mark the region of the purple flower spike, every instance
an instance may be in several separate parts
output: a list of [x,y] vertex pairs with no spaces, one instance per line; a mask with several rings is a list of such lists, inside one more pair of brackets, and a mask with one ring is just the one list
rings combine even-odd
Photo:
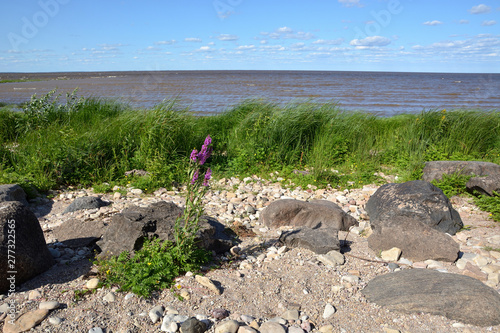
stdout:
[[210,168],[208,168],[205,174],[204,179],[203,186],[207,186],[210,184],[208,183],[211,178],[211,176],[212,172]]
[[197,160],[198,156],[198,152],[195,148],[191,153],[190,158],[190,160],[195,161]]
[[194,185],[197,180],[198,180],[199,174],[199,170],[196,170],[191,181],[191,185]]
[[210,135],[208,135],[205,140],[204,142],[204,146],[208,146],[207,147],[212,143],[212,139],[211,139]]

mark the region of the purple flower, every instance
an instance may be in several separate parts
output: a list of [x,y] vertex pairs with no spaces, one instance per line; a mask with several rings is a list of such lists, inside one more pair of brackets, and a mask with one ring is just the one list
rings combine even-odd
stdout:
[[196,170],[193,175],[193,177],[191,181],[191,185],[194,185],[197,180],[198,180],[199,174],[199,170]]
[[205,174],[204,179],[203,186],[207,186],[210,184],[208,183],[211,178],[211,176],[212,172],[210,168],[208,168]]
[[208,135],[206,138],[204,143],[198,155],[199,164],[202,165],[206,162],[206,161],[211,155],[212,150],[214,150],[210,146],[212,142],[212,140],[210,136]]
[[197,161],[198,156],[198,152],[195,148],[191,153],[190,158],[190,160],[195,161],[193,162]]
[[208,135],[205,140],[204,142],[204,146],[208,146],[207,147],[212,143],[212,139],[211,139],[210,135]]

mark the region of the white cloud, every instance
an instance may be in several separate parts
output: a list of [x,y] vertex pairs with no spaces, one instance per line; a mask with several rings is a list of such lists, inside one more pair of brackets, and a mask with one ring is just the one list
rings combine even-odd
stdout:
[[500,37],[487,34],[481,34],[468,39],[449,41],[451,40],[437,42],[426,46],[418,45],[413,46],[412,49],[419,52],[419,54],[430,56],[431,55],[441,56],[445,52],[448,58],[455,57],[462,59],[471,58],[476,58],[500,52]]
[[202,39],[198,38],[185,38],[184,41],[189,42],[202,42]]
[[340,45],[345,40],[342,38],[337,38],[339,39],[329,40],[319,39],[313,42],[312,44],[327,45]]
[[348,7],[364,7],[364,5],[360,3],[360,0],[339,0],[337,1],[343,5],[343,6]]
[[483,21],[481,24],[481,26],[492,26],[496,24],[498,22],[494,20],[490,20],[488,21]]
[[459,24],[469,24],[469,20],[468,20],[463,19],[459,21]]
[[432,20],[434,21],[427,21],[423,23],[423,25],[434,26],[443,24],[443,22],[436,20]]
[[309,40],[315,38],[315,37],[312,33],[301,31],[295,31],[291,28],[285,26],[277,29],[273,32],[261,32],[261,35],[267,36],[272,39],[290,39]]
[[361,47],[368,47],[385,46],[389,45],[391,42],[390,38],[379,36],[371,36],[363,39],[355,39],[350,42],[351,47],[352,46]]
[[239,39],[239,37],[235,35],[227,34],[220,34],[220,35],[216,37],[218,39],[222,41],[235,41]]
[[211,52],[215,51],[214,49],[208,46],[203,46],[198,49],[196,50],[199,52]]
[[165,41],[158,41],[153,44],[157,45],[171,45],[177,42],[175,41],[177,40],[169,40]]
[[491,11],[491,7],[488,6],[484,4],[479,4],[481,5],[474,6],[468,11],[472,14],[480,14],[487,13]]
[[251,44],[253,45],[242,45],[237,47],[238,50],[250,50],[255,49],[255,45]]

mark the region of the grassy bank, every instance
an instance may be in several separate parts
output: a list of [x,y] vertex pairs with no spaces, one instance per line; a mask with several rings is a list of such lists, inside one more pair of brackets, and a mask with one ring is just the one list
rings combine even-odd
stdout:
[[[283,106],[259,100],[246,101],[216,116],[196,117],[174,100],[165,102],[150,109],[135,109],[117,102],[78,98],[73,94],[67,97],[66,104],[59,104],[54,92],[34,98],[23,106],[24,112],[12,112],[8,106],[0,107],[0,183],[19,183],[45,190],[65,185],[110,187],[114,184],[130,184],[147,191],[185,181],[185,169],[190,151],[201,144],[208,133],[214,138],[214,156],[209,165],[217,177],[256,174],[268,177],[270,172],[279,171],[278,176],[301,185],[312,184],[348,187],[377,181],[375,173],[398,174],[401,180],[420,179],[424,162],[432,160],[478,160],[500,163],[500,113],[469,110],[428,110],[418,114],[408,114],[386,118],[359,112],[345,112],[334,104],[304,103]],[[145,177],[125,177],[125,170],[142,169],[150,173]]]

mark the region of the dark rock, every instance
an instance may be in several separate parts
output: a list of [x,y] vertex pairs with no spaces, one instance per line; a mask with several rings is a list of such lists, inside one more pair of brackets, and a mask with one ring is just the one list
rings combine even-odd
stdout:
[[[183,209],[173,203],[162,201],[151,205],[148,207],[137,207],[133,206],[126,209],[121,213],[113,216],[101,240],[97,242],[97,246],[101,249],[103,256],[112,255],[118,255],[124,251],[132,252],[140,249],[146,239],[158,238],[173,241],[174,228],[177,217],[183,213]],[[215,219],[204,216],[199,220],[199,230],[197,234],[197,240],[200,246],[218,253],[229,251],[233,244],[230,238],[224,234],[224,226]]]
[[409,313],[422,312],[445,316],[450,319],[477,326],[492,326],[500,324],[500,294],[495,290],[472,278],[466,276],[423,269],[414,269],[412,270],[404,270],[379,276],[370,281],[362,291],[368,300],[388,309]]
[[[46,245],[43,233],[38,220],[32,211],[18,201],[7,201],[0,204],[0,292],[7,292],[10,288],[10,281],[6,279],[14,276],[15,285],[19,285],[28,280],[49,269],[55,263]],[[17,273],[9,273],[14,271]]]
[[87,247],[91,247],[103,236],[107,226],[104,222],[97,220],[86,220],[71,219],[64,222],[59,226],[53,229],[53,234],[55,238],[66,246],[72,248]]
[[109,203],[108,202],[104,202],[100,197],[95,197],[88,196],[84,197],[79,197],[74,200],[65,210],[63,213],[67,213],[85,209],[94,209],[109,205]]
[[453,235],[463,227],[463,223],[458,213],[452,206],[448,199],[439,188],[426,181],[417,180],[399,184],[392,183],[383,185],[371,196],[366,205],[365,208],[370,217],[371,228],[375,230],[382,225],[387,227],[396,226],[409,219],[401,219],[401,217],[406,217],[419,220],[425,224],[437,230]]
[[15,184],[6,184],[4,185],[0,185],[0,202],[9,201],[18,201],[25,205],[26,206],[30,205],[29,204],[26,198],[26,194],[22,188],[19,185]]
[[205,323],[196,319],[197,318],[191,317],[183,322],[180,327],[180,329],[182,333],[202,333],[206,331],[207,327]]
[[294,230],[283,232],[279,239],[280,241],[290,248],[303,248],[308,249],[318,254],[325,254],[333,250],[340,250],[340,243],[338,237],[338,230],[325,228],[313,229],[306,227]]
[[404,216],[395,218],[398,224],[394,226],[395,222],[390,225],[392,221],[379,223],[368,239],[368,244],[371,249],[377,253],[383,251],[396,247],[402,250],[402,256],[413,261],[423,261],[429,259],[453,262],[458,258],[459,250],[459,244],[454,241],[450,236],[440,231],[434,229],[423,223],[418,218]]
[[214,309],[212,312],[212,317],[217,320],[221,320],[228,317],[229,316],[229,312],[225,309],[219,308],[218,309]]
[[265,225],[271,228],[278,228],[282,226],[307,227],[313,229],[320,228],[324,228],[348,231],[350,227],[358,225],[356,219],[343,211],[340,207],[331,201],[323,200],[318,200],[310,202],[306,202],[292,199],[284,199],[272,202],[269,206],[264,209],[262,213],[262,218]]
[[500,174],[498,175],[483,177],[476,177],[470,178],[466,185],[467,190],[472,194],[475,190],[481,194],[490,196],[494,196],[493,192],[500,193]]
[[450,175],[456,173],[463,175],[488,176],[500,175],[500,165],[491,162],[469,161],[432,161],[430,162],[426,162],[425,166],[423,170],[423,175],[422,179],[426,181],[441,180],[443,174]]

